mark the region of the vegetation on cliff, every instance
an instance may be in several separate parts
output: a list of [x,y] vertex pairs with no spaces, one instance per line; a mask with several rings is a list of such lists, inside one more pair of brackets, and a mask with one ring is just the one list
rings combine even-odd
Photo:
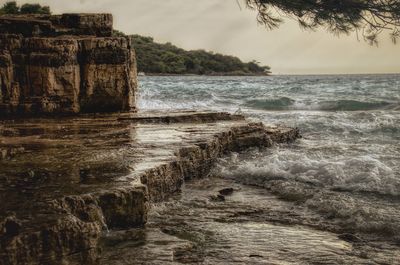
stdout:
[[265,75],[270,73],[270,66],[261,66],[257,61],[252,61],[247,63],[243,62],[237,57],[224,55],[203,50],[198,50],[188,51],[177,47],[169,43],[162,44],[154,42],[153,38],[149,37],[145,37],[138,35],[131,35],[133,42],[137,54],[138,70],[145,73],[170,74],[223,75]]
[[21,5],[23,6],[18,6],[16,2],[14,1],[10,1],[12,2],[6,2],[0,9],[0,15],[7,14],[51,14],[49,6],[42,6],[39,4],[28,4],[28,3]]
[[[153,38],[136,35],[130,35],[135,48],[137,57],[138,71],[150,74],[183,74],[206,75],[267,75],[271,73],[269,66],[261,66],[257,61],[252,61],[247,63],[243,62],[238,58],[233,56],[224,55],[203,50],[194,50],[188,51],[178,47],[168,42],[164,44],[155,42]],[[114,33],[115,36],[127,36],[123,33],[115,30]]]

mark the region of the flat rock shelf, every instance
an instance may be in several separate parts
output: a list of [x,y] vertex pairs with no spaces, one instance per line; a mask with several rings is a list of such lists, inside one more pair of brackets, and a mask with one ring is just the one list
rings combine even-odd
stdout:
[[146,224],[148,211],[152,202],[158,202],[179,191],[185,180],[207,176],[216,160],[225,153],[243,150],[250,147],[268,147],[275,143],[293,141],[300,136],[297,129],[247,122],[243,116],[209,112],[181,112],[165,114],[148,112],[137,114],[130,113],[91,115],[58,118],[2,120],[0,126],[0,264],[97,264],[99,259],[98,245],[102,232],[115,228],[139,227]]

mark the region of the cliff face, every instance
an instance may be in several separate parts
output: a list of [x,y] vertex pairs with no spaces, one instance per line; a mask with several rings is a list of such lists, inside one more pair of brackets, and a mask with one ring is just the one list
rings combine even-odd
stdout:
[[21,114],[71,114],[83,112],[102,112],[135,110],[135,95],[137,87],[135,54],[129,39],[121,37],[112,37],[112,16],[108,14],[63,14],[65,15],[5,16],[0,17],[0,115]]

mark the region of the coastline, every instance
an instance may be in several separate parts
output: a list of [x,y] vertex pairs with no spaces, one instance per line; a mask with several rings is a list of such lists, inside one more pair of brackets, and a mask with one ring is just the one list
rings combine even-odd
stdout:
[[[0,221],[0,264],[35,264],[44,259],[51,264],[59,263],[68,264],[95,264],[100,255],[99,246],[105,231],[119,229],[133,229],[142,227],[147,223],[150,206],[166,200],[181,191],[183,184],[188,180],[208,176],[217,159],[231,152],[239,152],[254,147],[269,148],[275,143],[286,143],[294,141],[301,136],[298,129],[279,126],[266,125],[245,120],[243,116],[218,112],[172,112],[168,114],[156,113],[134,113],[105,114],[100,117],[86,118],[81,116],[62,120],[48,119],[29,119],[5,122],[6,133],[0,134],[0,140],[8,143],[6,150],[0,149],[0,156],[1,173],[10,176],[6,179],[0,179],[1,186],[8,186],[0,198],[12,198],[1,206]],[[24,181],[25,189],[20,195],[17,191],[21,181],[20,177],[29,166],[31,174]],[[49,175],[54,176],[40,183],[33,181],[39,177],[44,178]],[[53,148],[36,150],[35,146],[47,145]],[[36,199],[32,202],[28,191],[32,191]],[[130,170],[125,166],[121,166],[121,160],[135,171]],[[82,147],[83,138],[91,140]],[[123,141],[130,148],[120,148]],[[23,210],[19,210],[14,204],[23,205]],[[45,159],[50,156],[54,157],[52,161]],[[49,131],[44,136],[41,132],[45,130]]]
[[299,77],[306,76],[317,76],[326,77],[333,76],[331,77],[340,76],[395,76],[400,75],[400,73],[365,73],[339,74],[335,73],[331,74],[328,73],[324,74],[296,74],[298,73],[290,74],[275,74],[271,73],[265,74],[242,74],[244,75],[238,74],[227,73],[225,74],[205,74],[201,75],[197,74],[174,74],[152,73],[145,73],[145,75],[138,75],[139,77],[144,76],[220,76],[222,77],[227,76],[225,77],[234,76],[256,76],[254,77],[261,76],[301,76]]
[[146,73],[143,75],[137,75],[140,76],[222,76],[220,77],[227,76],[272,76],[272,73],[264,74],[250,74],[248,73],[244,74],[226,73],[220,73],[202,74],[203,75],[195,74],[181,74],[163,73]]

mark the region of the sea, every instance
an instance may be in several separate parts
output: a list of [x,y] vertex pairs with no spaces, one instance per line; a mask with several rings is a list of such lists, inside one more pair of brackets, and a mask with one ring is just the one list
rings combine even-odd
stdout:
[[[212,110],[243,114],[249,120],[300,128],[302,138],[293,143],[276,145],[267,149],[256,148],[240,153],[234,153],[220,159],[208,178],[186,182],[181,193],[168,201],[152,207],[147,228],[129,231],[116,231],[108,235],[110,242],[118,242],[109,252],[105,247],[104,261],[119,264],[400,264],[400,75],[325,75],[242,77],[178,76],[145,76],[138,78],[140,83],[138,103],[140,111]],[[210,194],[228,186],[235,191],[222,203],[209,202]]]

